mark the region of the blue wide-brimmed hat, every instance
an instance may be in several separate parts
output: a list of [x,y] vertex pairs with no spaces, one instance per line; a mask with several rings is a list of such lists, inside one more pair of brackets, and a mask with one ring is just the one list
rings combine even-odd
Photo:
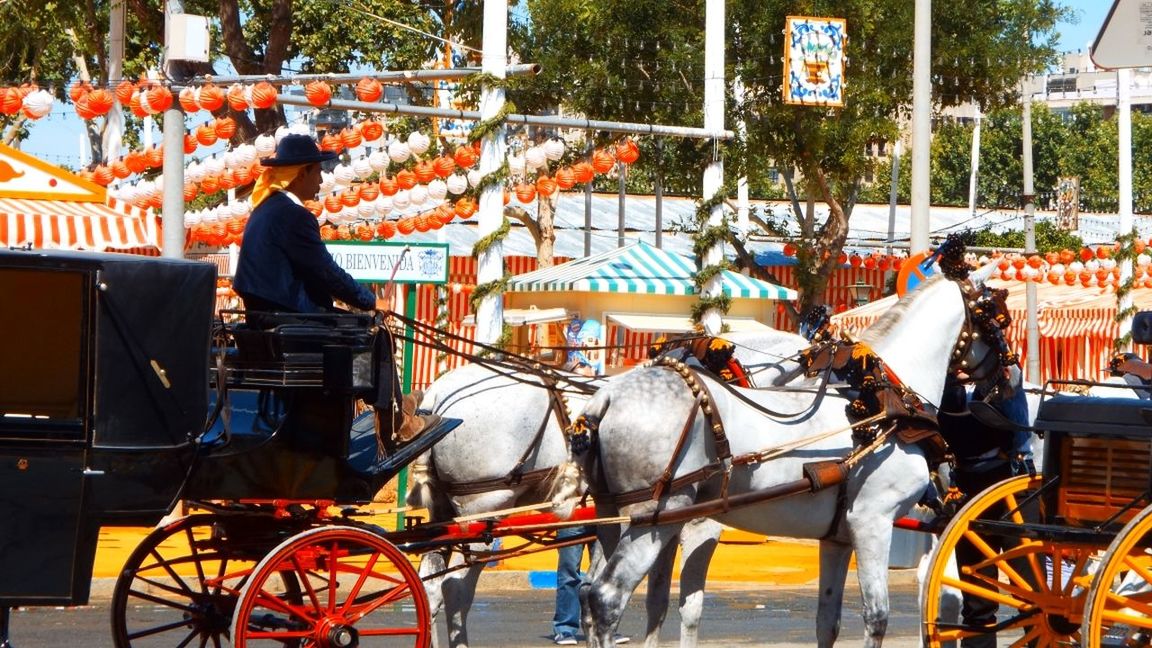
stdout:
[[315,141],[311,136],[300,134],[290,134],[283,137],[278,143],[274,156],[261,161],[261,165],[271,167],[301,165],[330,160],[337,157],[337,153],[320,150]]

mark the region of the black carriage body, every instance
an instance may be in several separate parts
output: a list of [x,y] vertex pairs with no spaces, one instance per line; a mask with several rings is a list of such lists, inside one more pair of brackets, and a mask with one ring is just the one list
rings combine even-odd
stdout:
[[101,524],[152,525],[169,510],[191,463],[194,438],[202,431],[208,399],[208,354],[215,289],[215,268],[208,264],[124,255],[0,250],[0,334],[4,347],[0,364],[0,605],[78,603],[87,599],[98,530]]
[[1058,479],[1053,487],[1045,491],[1045,510],[1049,523],[1082,527],[1105,526],[1113,532],[1138,513],[1149,503],[1145,499],[1152,484],[1152,401],[1133,398],[1111,398],[1060,394],[1048,398],[1041,403],[1035,426],[1045,433],[1045,480]]

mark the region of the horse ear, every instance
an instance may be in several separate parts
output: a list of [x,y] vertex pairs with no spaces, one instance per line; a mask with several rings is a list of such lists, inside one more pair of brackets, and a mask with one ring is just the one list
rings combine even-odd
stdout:
[[997,262],[989,262],[977,270],[970,272],[968,278],[975,287],[982,287],[987,279],[991,277],[998,267]]

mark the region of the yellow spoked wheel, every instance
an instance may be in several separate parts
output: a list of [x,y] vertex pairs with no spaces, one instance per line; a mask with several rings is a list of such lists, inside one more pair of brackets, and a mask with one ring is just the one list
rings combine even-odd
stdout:
[[1091,648],[1112,647],[1135,647],[1152,645],[1152,507],[1147,507],[1131,520],[1114,539],[1102,559],[1088,596],[1085,608],[1082,632],[1085,639],[1084,645]]
[[[1014,526],[1038,520],[1039,503],[1026,500],[1041,487],[1041,478],[1024,476],[1002,481],[972,498],[954,517],[941,536],[931,558],[923,589],[922,615],[925,646],[956,645],[961,639],[983,637],[992,646],[1063,646],[1079,644],[1085,592],[1091,577],[1088,571],[1095,548],[1024,537]],[[962,606],[986,611],[982,624],[966,623],[959,617]],[[958,547],[967,564],[958,568],[956,559]]]

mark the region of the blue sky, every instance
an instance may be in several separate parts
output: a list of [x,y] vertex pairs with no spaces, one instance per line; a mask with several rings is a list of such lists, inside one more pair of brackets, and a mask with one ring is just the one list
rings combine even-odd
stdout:
[[[51,163],[78,166],[80,161],[79,156],[83,134],[83,125],[75,115],[70,104],[65,106],[58,103],[56,109],[52,114],[33,125],[29,139],[23,143],[22,149]],[[1062,0],[1064,4],[1070,6],[1079,19],[1077,23],[1061,23],[1058,29],[1060,33],[1059,47],[1063,51],[1085,50],[1094,39],[1112,3],[1110,0]]]

